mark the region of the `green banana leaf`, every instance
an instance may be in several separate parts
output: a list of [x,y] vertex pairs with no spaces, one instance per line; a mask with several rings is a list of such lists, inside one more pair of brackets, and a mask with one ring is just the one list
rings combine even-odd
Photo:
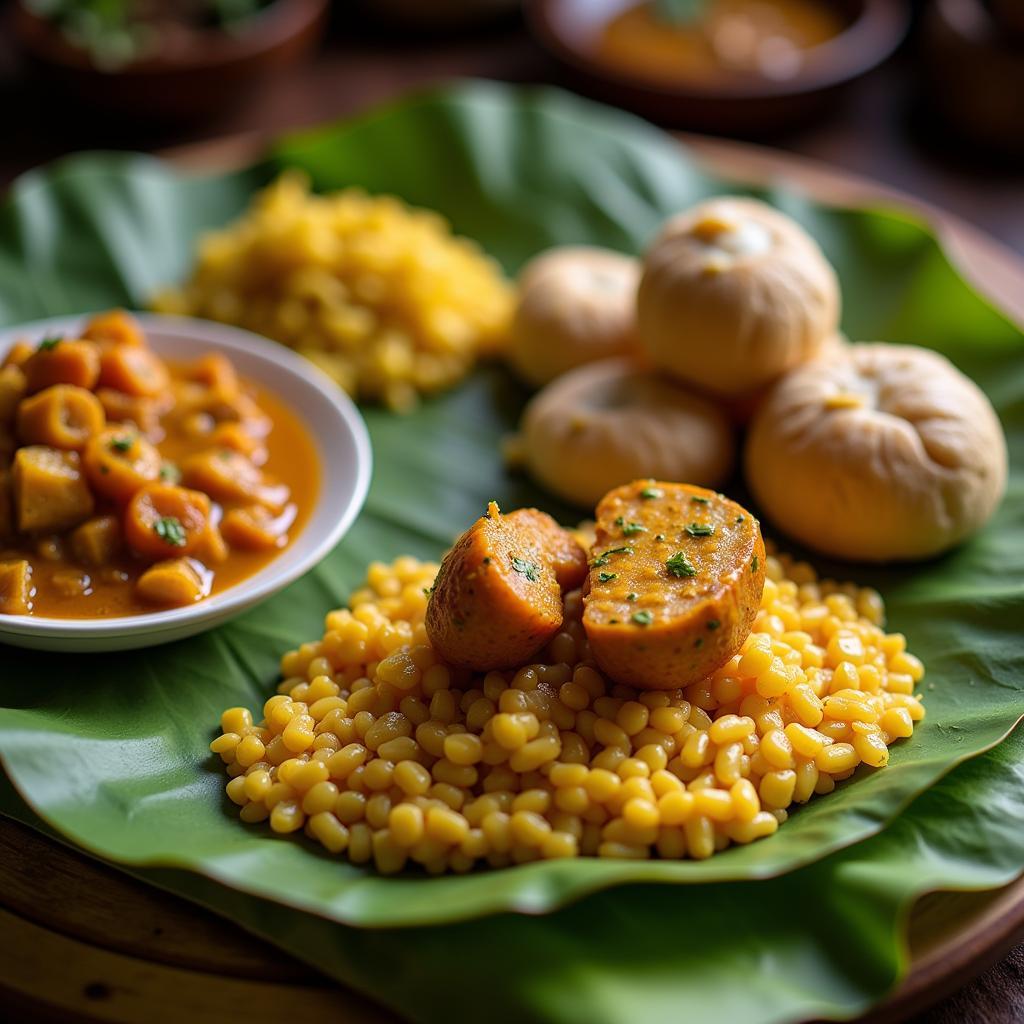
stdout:
[[[228,885],[347,923],[369,926],[434,925],[502,911],[545,912],[596,889],[633,882],[719,882],[757,879],[789,872],[876,833],[956,764],[998,744],[1024,712],[1024,660],[1019,639],[1024,604],[1024,336],[965,285],[923,225],[893,212],[827,209],[793,194],[769,196],[813,231],[839,270],[845,294],[844,326],[853,336],[926,343],[946,353],[982,383],[1004,419],[1014,464],[1009,496],[994,521],[967,545],[943,559],[910,568],[870,571],[825,565],[827,572],[879,586],[888,599],[891,623],[927,663],[927,720],[881,772],[861,771],[831,795],[800,810],[774,838],[700,862],[553,861],[451,878],[383,878],[328,856],[311,844],[240,825],[222,793],[223,777],[206,749],[221,710],[232,704],[259,707],[274,685],[278,655],[301,640],[319,636],[323,614],[360,581],[368,560],[407,553],[435,557],[492,497],[506,507],[537,503],[570,520],[579,516],[505,470],[497,453],[500,437],[513,427],[526,394],[500,367],[483,368],[457,389],[406,418],[366,409],[378,465],[366,509],[347,539],[319,568],[270,603],[205,636],[149,652],[88,658],[4,651],[0,676],[0,750],[13,783],[41,816],[85,848],[126,864],[186,867]],[[107,154],[79,156],[20,180],[0,212],[0,320],[7,322],[119,303],[142,305],[157,286],[185,275],[198,231],[236,216],[257,186],[284,166],[303,166],[321,189],[355,184],[437,209],[500,258],[510,272],[536,250],[554,242],[597,243],[639,252],[665,215],[723,186],[696,169],[675,142],[629,116],[548,90],[523,91],[479,83],[413,100],[357,122],[287,139],[258,166],[236,174],[192,179],[153,159]]]
[[[905,923],[914,904],[923,894],[941,889],[984,890],[1008,884],[1024,865],[1024,730],[1018,730],[992,752],[963,764],[922,796],[886,831],[799,871],[777,879],[683,887],[634,885],[596,894],[546,917],[506,914],[444,927],[356,930],[249,896],[192,873],[155,869],[132,872],[143,880],[211,908],[412,1021],[434,1024],[483,1019],[499,1024],[612,1024],[685,1020],[695,1023],[773,1024],[814,1019],[842,1020],[863,1012],[889,990],[906,970]],[[46,828],[0,779],[0,812]],[[338,994],[338,1016],[345,1018],[345,996]]]

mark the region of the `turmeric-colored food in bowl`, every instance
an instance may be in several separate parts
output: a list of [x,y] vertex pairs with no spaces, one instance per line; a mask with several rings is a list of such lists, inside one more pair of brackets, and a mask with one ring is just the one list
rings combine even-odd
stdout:
[[682,85],[695,82],[728,83],[751,76],[782,82],[798,76],[804,69],[807,52],[838,36],[847,26],[846,20],[831,5],[818,0],[711,0],[699,5],[695,15],[685,17],[676,15],[671,2],[649,0],[627,4],[604,24],[593,49],[596,59],[610,69],[661,84]]
[[313,442],[297,415],[269,392],[239,377],[230,359],[218,352],[181,364],[162,358],[150,348],[139,324],[127,314],[116,311],[91,318],[76,337],[57,334],[11,347],[0,370],[0,614],[65,619],[107,619],[190,605],[249,578],[280,553],[303,526],[318,496],[320,467]]

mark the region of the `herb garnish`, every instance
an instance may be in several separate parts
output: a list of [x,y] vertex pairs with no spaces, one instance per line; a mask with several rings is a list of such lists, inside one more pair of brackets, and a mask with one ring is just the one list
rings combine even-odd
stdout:
[[670,558],[665,563],[670,574],[676,577],[693,577],[697,575],[697,569],[689,560],[684,552],[678,552]]
[[710,499],[704,497],[698,496],[691,496],[691,502],[695,503],[704,504],[710,504]]
[[626,600],[629,602],[634,602],[638,600],[639,595],[635,592],[631,592],[626,595]]
[[756,573],[758,569],[759,565],[759,559],[757,555],[752,557],[751,568],[751,572]]
[[167,544],[174,547],[185,547],[187,540],[187,534],[180,520],[173,516],[166,516],[157,520],[153,525],[153,529],[157,536]]
[[166,462],[160,467],[159,476],[161,480],[177,483],[181,478],[181,471],[175,463],[171,462]]
[[633,554],[634,549],[629,546],[623,546],[618,548],[608,549],[602,554],[593,559],[590,564],[592,568],[597,568],[609,564],[609,556],[615,554],[621,553],[626,554]]
[[63,340],[63,336],[45,336],[39,343],[37,347],[37,351],[42,352],[51,351]]
[[631,619],[634,623],[644,626],[650,625],[653,621],[653,616],[651,612],[647,610],[640,610],[632,614]]
[[735,524],[740,524],[744,522],[746,517],[742,515],[738,515],[735,520]]
[[703,637],[698,636],[695,641],[694,646],[696,648],[700,648],[703,643]]
[[658,533],[660,534],[656,534],[654,539],[657,541],[663,541],[666,539],[664,534]]
[[132,447],[134,443],[134,438],[127,436],[110,439],[107,446],[113,451],[124,453],[128,452]]
[[645,487],[640,493],[640,497],[645,500],[657,499],[663,497],[664,492],[660,488],[652,487]]
[[693,537],[700,537],[711,536],[715,533],[715,528],[713,524],[690,523],[685,529],[686,533]]
[[614,523],[621,528],[625,536],[630,536],[638,533],[647,532],[647,527],[635,522],[626,522],[623,516],[618,516]]
[[598,575],[599,582],[606,583],[618,578],[618,573],[602,572]]
[[537,582],[539,579],[539,566],[524,559],[513,556],[511,559],[513,569],[518,573],[525,576],[530,582]]
[[698,21],[705,15],[709,0],[655,0],[652,13],[657,20],[665,24],[678,27],[692,24]]
[[720,626],[719,620],[712,619],[707,622],[706,627],[709,630],[717,630]]

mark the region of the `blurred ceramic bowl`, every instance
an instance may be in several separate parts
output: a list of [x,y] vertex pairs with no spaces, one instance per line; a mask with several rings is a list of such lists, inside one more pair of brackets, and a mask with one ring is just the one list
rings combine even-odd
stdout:
[[83,104],[117,115],[167,121],[186,121],[209,117],[233,105],[261,79],[302,59],[322,35],[329,7],[329,0],[275,0],[232,31],[202,30],[174,40],[150,56],[108,69],[98,67],[88,51],[71,43],[53,22],[36,14],[20,0],[10,10],[12,33],[34,67],[45,73],[47,82]]
[[538,40],[588,92],[602,99],[633,110],[660,123],[723,134],[767,135],[823,112],[845,86],[878,66],[896,50],[909,28],[910,10],[905,0],[840,0],[831,6],[839,11],[846,27],[828,41],[803,51],[800,67],[791,77],[776,79],[756,74],[667,80],[618,68],[599,57],[594,44],[611,18],[636,5],[637,0],[528,0],[525,8],[529,25]]
[[1012,11],[1009,3],[984,3],[979,0],[934,0],[925,13],[923,30],[926,100],[964,138],[979,144],[989,151],[1010,155],[1019,160],[1024,157],[1024,38],[1013,32],[1024,27],[1024,0],[1014,0],[1018,7]]

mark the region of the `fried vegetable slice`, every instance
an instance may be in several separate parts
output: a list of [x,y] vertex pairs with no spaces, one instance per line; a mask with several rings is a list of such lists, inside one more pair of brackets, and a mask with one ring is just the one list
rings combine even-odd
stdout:
[[66,384],[90,390],[96,385],[100,370],[100,356],[97,347],[91,341],[75,339],[47,339],[42,342],[37,350],[24,364],[23,368],[26,378],[28,392],[33,393],[58,384]]
[[141,556],[152,559],[164,559],[171,555],[182,556],[190,555],[208,539],[211,508],[207,494],[168,484],[150,483],[138,490],[129,502],[125,514],[125,537],[130,547]]
[[42,445],[67,450],[82,450],[89,439],[101,431],[105,424],[105,414],[101,404],[93,393],[83,388],[68,384],[57,384],[32,395],[21,402],[17,412],[17,433],[25,444]]
[[84,338],[107,345],[125,345],[135,347],[146,347],[147,343],[142,329],[137,320],[123,310],[115,309],[93,316],[81,332]]
[[583,556],[582,548],[575,557],[571,549],[576,542],[549,517],[536,510],[524,510],[504,517],[493,501],[485,514],[459,538],[442,563],[427,609],[426,626],[431,643],[447,662],[455,666],[482,671],[520,666],[528,661],[558,631],[563,619],[562,590],[558,578],[571,579],[576,574],[566,567]]
[[158,479],[163,460],[156,447],[132,429],[125,427],[109,427],[90,439],[83,454],[83,462],[88,479],[94,491],[117,501],[128,501],[134,493],[147,483]]
[[170,376],[164,363],[149,349],[128,344],[120,344],[109,348],[101,355],[99,381],[102,387],[111,388],[136,397],[151,397],[166,391],[170,385]]
[[604,497],[596,509],[597,535],[592,554],[583,622],[595,661],[614,681],[642,689],[673,689],[703,679],[735,654],[749,633],[759,607],[765,576],[765,550],[757,520],[744,508],[720,494],[691,485],[642,480],[615,489]]

